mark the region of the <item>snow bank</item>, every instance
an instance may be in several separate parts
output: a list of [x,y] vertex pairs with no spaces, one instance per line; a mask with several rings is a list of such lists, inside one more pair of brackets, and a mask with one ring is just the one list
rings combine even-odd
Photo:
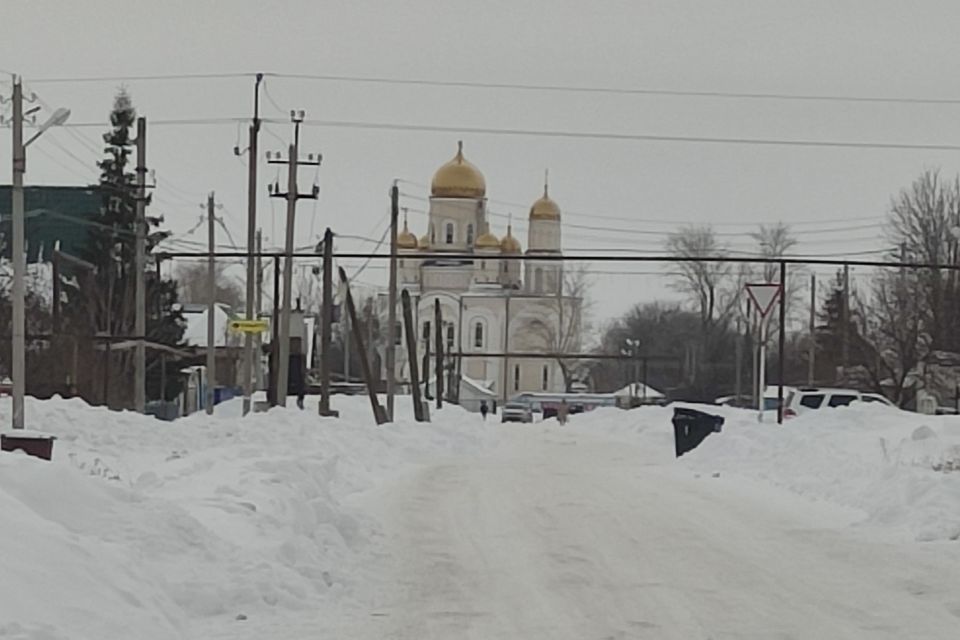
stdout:
[[[315,404],[304,411],[278,409],[240,419],[238,401],[219,407],[217,417],[196,416],[172,423],[88,406],[78,400],[30,401],[27,405],[27,424],[57,436],[52,464],[17,453],[0,456],[0,637],[36,640],[137,637],[142,640],[201,637],[199,626],[242,625],[274,616],[285,618],[300,612],[314,614],[325,602],[334,606],[367,578],[356,570],[374,532],[373,524],[348,505],[352,495],[382,484],[425,456],[435,457],[478,450],[488,437],[478,418],[453,407],[441,411],[430,426],[402,418],[394,425],[374,427],[366,398],[336,398],[342,419],[320,419]],[[0,421],[9,422],[10,399],[0,402]]]
[[949,416],[924,416],[873,404],[811,412],[784,424],[757,424],[754,412],[731,409],[719,411],[727,419],[722,433],[709,436],[698,448],[681,458],[681,463],[704,472],[725,472],[765,481],[806,496],[862,510],[865,525],[879,526],[920,541],[960,539],[960,418]]

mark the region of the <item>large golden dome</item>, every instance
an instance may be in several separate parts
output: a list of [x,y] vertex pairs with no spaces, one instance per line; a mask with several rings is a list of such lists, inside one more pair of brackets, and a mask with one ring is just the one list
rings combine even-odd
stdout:
[[458,151],[455,157],[437,170],[433,177],[431,185],[431,195],[435,197],[454,198],[484,198],[486,189],[485,178],[478,168],[464,158],[461,140],[458,144]]
[[522,253],[522,248],[519,242],[512,234],[512,225],[508,225],[507,235],[503,238],[500,244],[501,251],[504,253]]
[[560,210],[558,205],[548,195],[548,189],[545,183],[543,196],[533,203],[531,207],[529,216],[530,220],[549,220],[560,221]]

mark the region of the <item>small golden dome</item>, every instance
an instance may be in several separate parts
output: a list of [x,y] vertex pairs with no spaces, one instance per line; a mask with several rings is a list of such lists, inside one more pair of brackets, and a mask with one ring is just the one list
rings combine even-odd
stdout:
[[532,220],[549,220],[560,221],[560,210],[558,206],[547,194],[545,189],[544,195],[533,204],[530,210],[529,218]]
[[429,233],[421,236],[418,242],[418,248],[421,250],[425,250],[429,249],[431,240],[430,239]]
[[418,246],[418,241],[415,235],[409,231],[406,218],[405,217],[403,230],[397,235],[397,245],[399,249],[416,249]]
[[501,251],[504,253],[522,253],[522,248],[518,240],[512,236],[512,225],[508,225],[507,235],[503,238],[500,244]]
[[477,238],[474,246],[479,249],[500,249],[501,243],[499,239],[488,230]]
[[464,158],[461,140],[458,144],[458,151],[455,157],[437,170],[433,177],[431,185],[431,195],[435,197],[456,198],[484,198],[486,189],[485,178],[478,168]]

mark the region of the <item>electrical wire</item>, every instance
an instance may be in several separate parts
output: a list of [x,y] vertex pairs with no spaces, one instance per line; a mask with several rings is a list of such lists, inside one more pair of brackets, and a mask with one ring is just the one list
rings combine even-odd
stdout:
[[[263,72],[264,78],[351,83],[474,89],[598,94],[613,95],[635,95],[747,100],[821,102],[939,105],[960,105],[960,98],[924,97],[909,96],[795,93],[751,91],[745,92],[710,90],[694,90],[586,85],[437,80],[425,78],[406,78],[333,74],[315,74]],[[149,81],[180,81],[243,78],[252,79],[256,77],[256,72],[226,72],[218,73],[163,74],[145,75],[116,75],[36,78],[29,81],[34,84],[46,84]]]

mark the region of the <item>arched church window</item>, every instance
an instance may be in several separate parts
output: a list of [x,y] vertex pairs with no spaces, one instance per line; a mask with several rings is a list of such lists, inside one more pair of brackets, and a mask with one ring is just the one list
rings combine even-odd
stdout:
[[447,333],[446,337],[447,347],[448,352],[453,350],[454,342],[454,327],[452,323],[447,326]]
[[472,246],[474,239],[474,228],[472,224],[468,224],[466,232],[466,242],[468,246]]
[[423,327],[423,339],[426,343],[430,340],[431,330],[431,324],[429,320],[424,322]]
[[549,375],[549,369],[548,365],[544,365],[542,372],[542,390],[545,391],[548,389]]
[[475,323],[474,334],[474,346],[477,348],[483,348],[484,333],[484,329],[483,324],[480,320]]
[[518,391],[520,383],[520,366],[515,364],[514,375],[514,391]]
[[454,227],[453,223],[447,222],[445,229],[445,236],[446,244],[452,244],[454,241]]

